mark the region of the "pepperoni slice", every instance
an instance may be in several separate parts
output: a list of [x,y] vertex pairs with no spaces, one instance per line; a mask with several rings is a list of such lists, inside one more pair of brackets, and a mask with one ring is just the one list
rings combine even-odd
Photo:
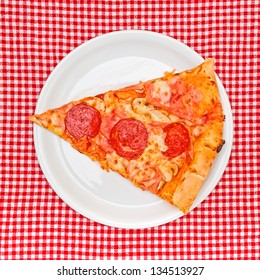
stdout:
[[93,138],[99,133],[101,122],[101,117],[100,112],[96,109],[84,103],[80,103],[71,108],[67,113],[65,119],[65,124],[66,128],[70,135],[71,135],[78,140],[84,136],[85,135],[89,138]]
[[111,145],[118,155],[127,159],[136,159],[142,154],[145,149],[147,145],[148,135],[147,131],[144,125],[139,121],[135,119],[131,118],[125,118],[127,119],[122,119],[115,124],[110,133],[110,141]]
[[179,123],[171,123],[165,127],[163,131],[166,133],[165,142],[165,143],[168,147],[168,149],[164,152],[162,152],[163,155],[172,158],[176,157],[180,155],[185,151],[186,151],[189,146],[190,142],[190,138],[189,133],[185,126]]

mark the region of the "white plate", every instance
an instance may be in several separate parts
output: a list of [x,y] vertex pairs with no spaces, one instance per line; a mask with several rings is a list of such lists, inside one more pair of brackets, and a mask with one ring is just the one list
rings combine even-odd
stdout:
[[[110,89],[114,89],[163,75],[164,71],[170,70],[174,68],[179,71],[195,67],[204,60],[193,50],[176,40],[161,34],[145,31],[131,30],[133,31],[119,31],[97,37],[77,47],[60,62],[48,78],[42,90],[37,104],[36,113],[41,113],[48,109],[56,107],[75,99],[104,92]],[[135,187],[125,179],[113,172],[106,173],[95,163],[75,150],[67,143],[41,127],[34,125],[34,137],[37,156],[42,169],[49,183],[59,196],[70,206],[84,216],[106,225],[124,228],[145,228],[160,225],[174,220],[184,215],[179,210],[151,194]],[[225,169],[230,155],[233,136],[233,126],[231,110],[227,95],[219,79],[217,79],[226,118],[224,129],[224,138],[226,143],[214,162],[210,173],[193,205],[192,209],[204,200],[218,183]]]

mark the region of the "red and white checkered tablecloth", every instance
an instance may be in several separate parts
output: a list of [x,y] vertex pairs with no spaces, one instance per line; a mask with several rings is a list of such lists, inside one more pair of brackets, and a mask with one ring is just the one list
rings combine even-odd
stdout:
[[[1,142],[0,174],[1,178],[0,199],[0,258],[5,259],[260,259],[260,241],[259,134],[260,91],[259,84],[259,1],[169,1],[165,0],[159,1],[46,1],[2,0],[1,5],[1,88],[0,122]],[[203,57],[214,57],[216,61],[216,71],[225,86],[232,107],[234,120],[234,144],[230,160],[222,179],[206,200],[189,214],[177,220],[164,225],[147,229],[119,229],[99,224],[84,217],[73,210],[58,197],[46,180],[39,166],[34,148],[32,124],[27,119],[34,112],[38,96],[46,79],[60,60],[74,48],[92,38],[108,32],[126,29],[144,29],[162,33],[177,39],[194,49]]]

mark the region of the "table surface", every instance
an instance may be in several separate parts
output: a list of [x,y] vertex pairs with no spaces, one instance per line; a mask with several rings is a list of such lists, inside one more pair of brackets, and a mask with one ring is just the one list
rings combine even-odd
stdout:
[[[260,99],[258,78],[259,64],[259,1],[84,1],[1,1],[1,91],[0,120],[1,144],[0,173],[1,177],[0,200],[0,259],[260,259],[260,219],[259,156],[259,103]],[[203,57],[214,57],[216,62],[216,71],[226,90],[232,107],[234,122],[234,145],[228,165],[222,178],[208,198],[190,213],[177,220],[164,225],[147,229],[119,229],[99,224],[80,215],[63,202],[56,194],[46,180],[37,161],[33,139],[33,127],[28,118],[34,111],[38,97],[46,79],[60,60],[74,48],[94,37],[114,30],[139,29],[154,31],[165,34],[181,41],[195,50]]]

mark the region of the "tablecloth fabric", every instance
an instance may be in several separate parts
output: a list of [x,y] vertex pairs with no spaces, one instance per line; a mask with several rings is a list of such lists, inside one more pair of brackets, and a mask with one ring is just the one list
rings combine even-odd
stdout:
[[[0,199],[0,259],[260,259],[260,201],[259,178],[259,79],[259,1],[45,1],[30,1],[2,0],[1,5],[1,90],[0,122],[1,142],[0,174],[1,178]],[[147,229],[119,229],[99,224],[84,217],[73,210],[58,197],[46,180],[37,161],[33,140],[33,127],[27,117],[34,112],[38,96],[45,81],[58,62],[74,48],[92,38],[113,31],[127,29],[142,29],[162,33],[184,42],[204,57],[214,57],[216,62],[216,71],[226,89],[233,110],[234,126],[234,144],[230,160],[222,179],[206,200],[189,214],[177,220],[164,225]]]

